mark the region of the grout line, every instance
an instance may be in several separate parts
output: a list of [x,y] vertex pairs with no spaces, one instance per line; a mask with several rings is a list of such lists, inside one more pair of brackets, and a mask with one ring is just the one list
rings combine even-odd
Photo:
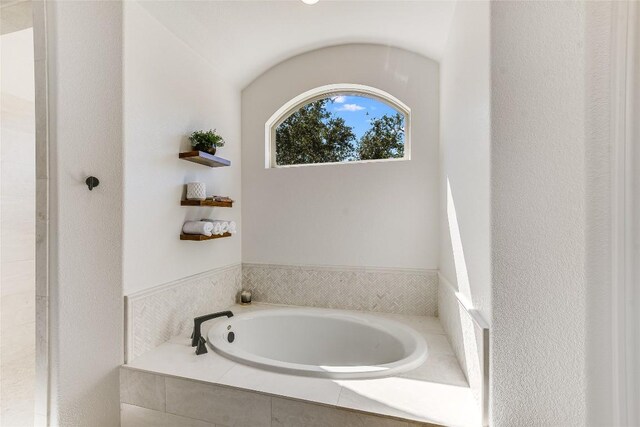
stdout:
[[164,397],[163,408],[163,412],[167,413],[167,393],[166,378],[163,376],[161,376],[164,390]]
[[200,419],[187,416],[164,411],[161,411],[154,409],[149,408],[135,404],[123,402],[120,402],[120,406],[125,405],[132,406],[138,408],[140,408],[146,410],[174,416],[186,419],[191,420],[202,422],[204,422],[215,426],[216,424],[213,422]]
[[230,366],[222,375],[221,374],[217,380],[218,383],[216,383],[220,385],[224,385],[227,383],[222,383],[223,380],[225,376],[227,376],[235,367],[236,369],[238,365],[239,364],[233,361],[232,361]]
[[339,391],[338,396],[335,403],[335,406],[338,407],[342,393],[345,387],[341,385]]

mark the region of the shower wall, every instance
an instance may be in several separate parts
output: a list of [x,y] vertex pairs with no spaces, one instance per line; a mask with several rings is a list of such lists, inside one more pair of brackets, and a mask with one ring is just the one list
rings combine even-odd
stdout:
[[2,340],[0,346],[0,404],[1,410],[0,425],[32,425],[34,408],[35,346],[35,133],[34,86],[33,29],[29,28],[1,35],[0,41],[1,60],[1,120],[0,169],[0,320]]

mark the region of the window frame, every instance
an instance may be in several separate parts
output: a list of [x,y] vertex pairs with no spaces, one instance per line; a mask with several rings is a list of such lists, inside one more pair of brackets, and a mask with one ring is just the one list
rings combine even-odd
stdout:
[[[342,83],[321,86],[307,91],[293,98],[278,109],[265,123],[265,168],[270,169],[330,165],[357,164],[379,162],[404,161],[411,160],[411,109],[401,101],[392,95],[378,88],[359,84]],[[278,165],[276,159],[276,129],[281,124],[292,114],[306,104],[322,99],[339,95],[348,96],[366,96],[389,105],[405,117],[405,129],[404,156],[400,158],[394,158],[321,163],[312,163],[289,165]]]

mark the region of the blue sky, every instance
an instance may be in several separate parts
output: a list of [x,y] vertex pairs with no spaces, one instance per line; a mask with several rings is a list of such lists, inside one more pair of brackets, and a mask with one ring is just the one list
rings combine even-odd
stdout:
[[347,125],[352,127],[358,141],[370,127],[369,120],[380,117],[385,114],[390,115],[394,115],[397,111],[385,103],[372,98],[356,95],[333,96],[333,102],[327,105],[327,109],[335,115],[344,119]]

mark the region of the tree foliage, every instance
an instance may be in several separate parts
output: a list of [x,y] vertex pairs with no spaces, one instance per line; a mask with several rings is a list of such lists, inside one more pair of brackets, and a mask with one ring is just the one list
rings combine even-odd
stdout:
[[285,165],[319,163],[338,162],[344,161],[353,157],[355,152],[354,145],[356,138],[351,127],[347,126],[343,118],[335,117],[327,110],[326,105],[331,99],[322,99],[307,104],[292,114],[281,124],[276,128],[276,160],[278,165]]
[[384,115],[381,117],[373,119],[371,123],[371,127],[362,137],[359,143],[358,150],[358,158],[361,160],[372,160],[377,159],[400,158],[404,157],[404,118],[401,114],[397,113],[392,116]]
[[394,158],[402,158],[404,154],[404,116],[398,113],[392,116],[386,115],[372,119],[371,126],[358,142],[351,127],[346,124],[344,119],[335,116],[327,110],[327,104],[333,102],[329,97],[305,105],[292,114],[276,128],[276,160],[278,165],[286,165],[319,163],[340,162],[352,160],[368,160]]

